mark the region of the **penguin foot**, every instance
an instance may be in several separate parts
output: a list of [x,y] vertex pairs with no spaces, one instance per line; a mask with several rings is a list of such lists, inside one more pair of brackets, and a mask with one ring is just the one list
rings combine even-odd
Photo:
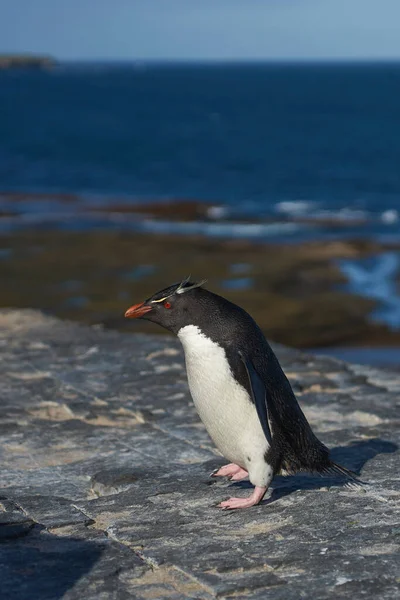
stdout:
[[241,467],[233,463],[224,466],[212,472],[211,475],[213,477],[220,477],[234,475],[243,470]]
[[244,469],[240,468],[240,470],[233,475],[230,479],[230,481],[240,481],[247,478],[248,476],[248,472]]
[[231,498],[226,501],[221,502],[218,506],[224,510],[238,509],[243,508],[247,508],[258,504],[262,499],[267,491],[267,487],[260,487],[256,486],[252,494],[247,498]]

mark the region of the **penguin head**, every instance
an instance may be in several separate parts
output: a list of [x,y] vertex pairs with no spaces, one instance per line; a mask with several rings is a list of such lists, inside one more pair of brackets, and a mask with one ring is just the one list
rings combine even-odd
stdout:
[[201,312],[202,302],[199,302],[201,294],[207,292],[200,287],[206,282],[203,281],[196,283],[186,279],[181,282],[174,284],[158,292],[143,302],[132,306],[125,312],[125,317],[130,318],[139,318],[151,321],[176,334],[181,328],[194,323],[194,314]]

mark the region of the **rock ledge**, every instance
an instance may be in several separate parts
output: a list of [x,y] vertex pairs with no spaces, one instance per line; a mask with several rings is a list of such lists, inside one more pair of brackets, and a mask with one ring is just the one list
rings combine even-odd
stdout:
[[276,350],[312,425],[338,461],[361,474],[368,486],[350,488],[333,479],[304,476],[274,478],[271,495],[259,506],[246,511],[222,512],[214,506],[233,493],[248,494],[248,484],[210,480],[209,473],[224,462],[212,445],[191,404],[179,342],[166,336],[127,335],[65,322],[31,311],[0,311],[1,391],[0,421],[1,453],[0,526],[0,561],[2,568],[2,598],[16,600],[31,600],[33,588],[40,599],[90,600],[167,598],[172,600],[224,598],[279,599],[396,598],[400,591],[400,481],[398,473],[399,450],[400,375],[305,354],[280,347]]

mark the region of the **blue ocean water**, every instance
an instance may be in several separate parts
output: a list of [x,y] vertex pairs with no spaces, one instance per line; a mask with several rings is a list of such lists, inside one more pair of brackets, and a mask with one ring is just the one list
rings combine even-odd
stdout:
[[[65,64],[51,71],[0,71],[0,190],[80,193],[84,204],[118,201],[122,198],[141,201],[172,198],[190,198],[222,205],[236,218],[273,219],[287,227],[252,228],[232,230],[216,223],[203,230],[209,235],[296,237],[301,229],[303,237],[351,235],[400,236],[400,64],[340,64],[284,65],[280,64],[138,65]],[[49,199],[17,205],[29,223],[46,222],[59,211],[65,226],[110,226],[124,227],[124,223],[82,214],[68,221],[68,215]],[[193,231],[203,231],[200,225],[192,224]],[[3,197],[2,209],[10,208]],[[325,222],[332,219],[336,222],[333,227]]]

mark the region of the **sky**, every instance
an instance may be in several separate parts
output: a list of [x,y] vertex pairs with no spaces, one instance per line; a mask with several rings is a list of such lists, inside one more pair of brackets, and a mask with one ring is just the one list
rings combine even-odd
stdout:
[[0,0],[0,53],[18,52],[46,53],[60,59],[159,60],[252,60],[285,60],[400,59],[400,0]]

